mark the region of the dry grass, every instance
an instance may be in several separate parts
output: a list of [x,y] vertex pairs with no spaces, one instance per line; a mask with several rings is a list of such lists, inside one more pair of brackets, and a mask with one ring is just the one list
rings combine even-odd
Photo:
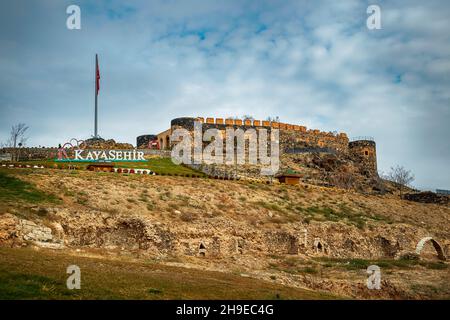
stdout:
[[[219,272],[205,271],[175,267],[149,262],[143,262],[86,257],[44,250],[0,248],[0,299],[326,299],[335,298],[334,296],[302,289],[292,288],[264,281]],[[66,285],[66,267],[74,264],[79,266],[81,271],[81,290],[67,290]]]
[[7,170],[8,174],[35,185],[38,189],[51,194],[57,194],[63,201],[64,206],[80,206],[96,208],[109,208],[121,213],[150,214],[156,211],[162,214],[171,213],[176,210],[193,215],[203,215],[207,213],[226,216],[230,218],[250,223],[257,217],[264,221],[277,224],[296,221],[307,222],[312,220],[325,221],[340,221],[363,228],[369,223],[405,223],[432,230],[435,235],[450,238],[450,208],[431,204],[422,204],[401,200],[394,196],[384,196],[366,195],[340,189],[281,185],[270,185],[239,182],[180,177],[104,174],[82,171],[75,175],[63,170],[47,170],[15,169]]

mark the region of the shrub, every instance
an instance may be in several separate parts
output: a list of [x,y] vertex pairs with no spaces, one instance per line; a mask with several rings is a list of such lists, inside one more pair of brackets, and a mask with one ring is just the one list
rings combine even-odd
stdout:
[[187,212],[180,214],[180,219],[185,222],[191,222],[195,220],[196,219],[196,215],[188,212]]
[[163,292],[162,290],[155,288],[149,288],[148,291],[149,294],[162,294]]
[[306,267],[301,270],[303,273],[314,274],[318,273],[318,272],[315,268],[311,267]]

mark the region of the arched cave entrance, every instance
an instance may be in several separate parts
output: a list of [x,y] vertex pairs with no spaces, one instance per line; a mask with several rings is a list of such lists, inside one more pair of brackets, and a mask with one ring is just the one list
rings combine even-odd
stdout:
[[205,257],[206,255],[206,247],[202,241],[199,246],[199,250],[198,253],[200,257]]
[[315,250],[316,253],[326,253],[326,251],[325,247],[320,238],[315,238],[314,241],[313,246]]

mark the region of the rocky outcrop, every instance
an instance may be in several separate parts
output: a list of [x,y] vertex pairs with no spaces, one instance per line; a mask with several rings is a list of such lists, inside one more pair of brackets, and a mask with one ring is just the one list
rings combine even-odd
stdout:
[[418,193],[412,193],[404,194],[403,197],[405,199],[411,201],[426,203],[431,203],[447,205],[449,204],[449,196],[445,195],[440,195],[433,192],[422,192]]
[[319,255],[335,258],[355,258],[372,259],[387,258],[391,259],[398,258],[407,252],[413,251],[419,239],[428,235],[427,231],[407,225],[398,224],[386,226],[373,225],[363,230],[343,223],[323,222],[312,221],[308,224],[301,222],[293,222],[277,229],[268,227],[256,228],[252,225],[219,217],[192,222],[177,224],[167,223],[136,215],[122,215],[96,211],[71,211],[56,208],[48,210],[53,221],[46,226],[42,223],[18,218],[10,214],[0,215],[0,242],[15,241],[62,244],[73,247],[84,247],[129,250],[151,255],[198,255],[201,249],[205,256],[226,257],[239,255],[264,256],[273,254],[314,256]]
[[17,227],[17,234],[23,237],[24,240],[31,241],[49,242],[53,240],[52,230],[47,227],[38,225],[32,221],[21,219],[19,219]]
[[354,189],[362,192],[384,194],[387,190],[384,181],[371,171],[367,171],[367,169],[363,162],[354,161],[353,157],[347,154],[341,154],[321,152],[310,152],[312,153],[290,154],[285,154],[281,156],[281,165],[280,170],[285,171],[291,169],[297,172],[301,175],[301,181],[308,184],[312,184],[322,186],[333,186],[345,189]]
[[134,149],[133,145],[128,143],[119,143],[112,139],[107,140],[100,138],[92,138],[84,141],[81,145],[82,148],[97,149]]
[[19,218],[11,214],[4,214],[0,216],[0,244],[25,244],[29,242],[39,246],[57,249],[63,247],[63,241],[59,232],[55,237],[53,229],[39,223],[33,221]]

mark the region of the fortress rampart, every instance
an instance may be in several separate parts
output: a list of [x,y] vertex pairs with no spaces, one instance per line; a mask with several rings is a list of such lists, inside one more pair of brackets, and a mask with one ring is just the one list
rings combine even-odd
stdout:
[[[177,118],[172,120],[170,129],[158,136],[166,149],[171,149],[172,145],[169,139],[171,133],[178,128],[183,128],[193,133],[195,120],[201,122],[203,132],[209,129],[217,129],[222,131],[224,138],[226,128],[240,129],[267,129],[268,133],[274,129],[279,129],[280,157],[284,154],[292,155],[310,153],[330,153],[345,162],[349,160],[361,168],[359,171],[368,177],[377,177],[376,143],[372,140],[363,138],[350,142],[346,133],[325,132],[315,129],[309,129],[305,126],[272,121],[229,119],[217,118],[187,117]],[[204,142],[204,146],[210,143]],[[246,167],[247,172],[250,169]]]
[[308,148],[319,149],[329,149],[341,153],[348,153],[349,139],[345,133],[336,134],[331,132],[323,132],[319,130],[308,130],[306,126],[297,125],[271,121],[230,119],[216,118],[205,118],[200,117],[196,118],[184,117],[171,120],[171,129],[172,131],[178,128],[183,128],[193,132],[194,125],[194,121],[198,121],[202,123],[202,129],[205,131],[212,128],[224,131],[228,128],[232,128],[236,129],[241,128],[245,130],[252,128],[255,129],[266,129],[269,131],[273,129],[280,129],[280,152],[286,152],[295,153],[295,150]]

